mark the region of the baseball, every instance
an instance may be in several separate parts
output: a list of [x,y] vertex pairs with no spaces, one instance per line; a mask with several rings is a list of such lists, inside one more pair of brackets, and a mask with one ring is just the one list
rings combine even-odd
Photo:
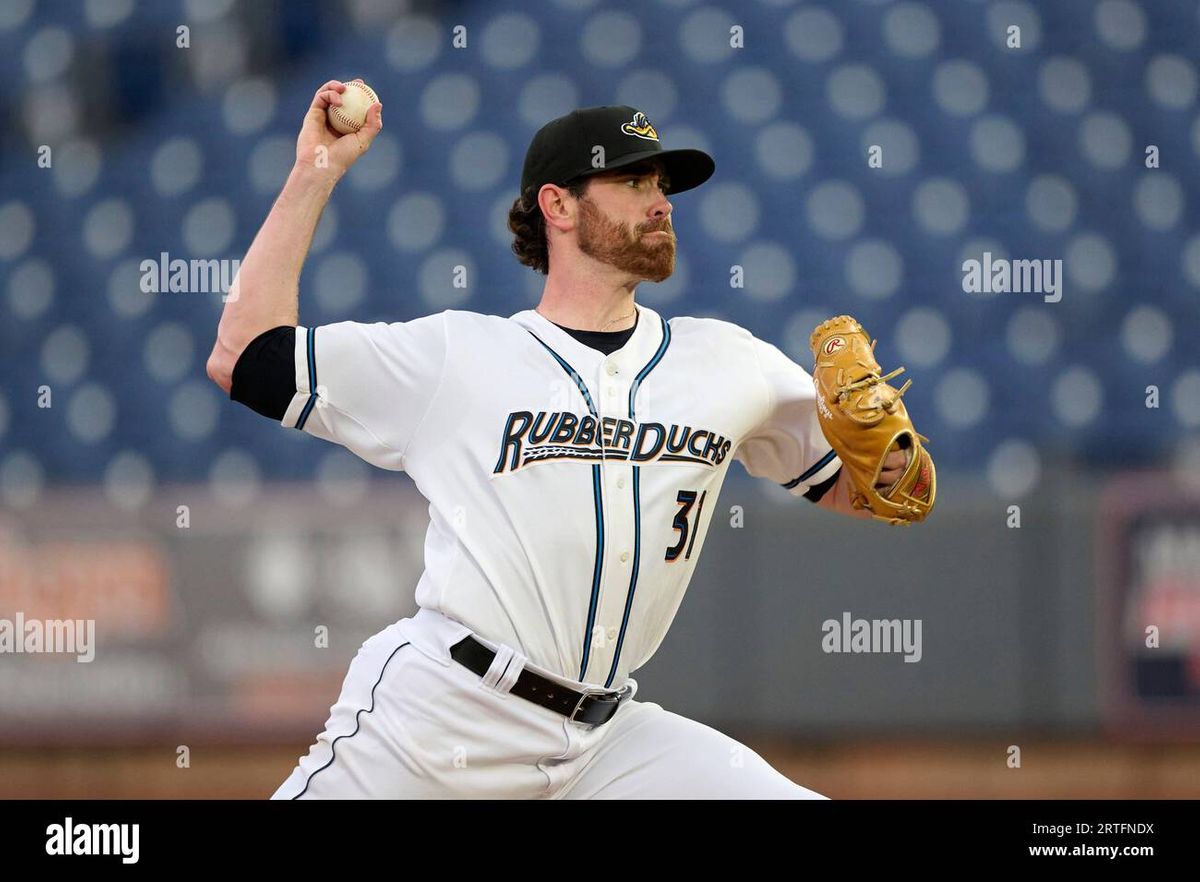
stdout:
[[345,82],[346,90],[341,94],[342,104],[338,106],[330,105],[327,110],[328,124],[333,130],[343,135],[357,132],[365,122],[368,110],[374,104],[379,102],[378,96],[369,86],[358,80]]

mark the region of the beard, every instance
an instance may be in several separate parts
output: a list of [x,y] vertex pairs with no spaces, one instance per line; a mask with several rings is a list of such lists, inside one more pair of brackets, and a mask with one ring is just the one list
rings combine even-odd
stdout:
[[659,230],[671,231],[669,220],[649,221],[632,231],[627,224],[611,220],[589,199],[585,196],[579,199],[580,211],[578,245],[582,253],[634,276],[652,282],[661,282],[673,274],[675,263],[675,244],[673,232],[671,238],[644,236],[648,231]]

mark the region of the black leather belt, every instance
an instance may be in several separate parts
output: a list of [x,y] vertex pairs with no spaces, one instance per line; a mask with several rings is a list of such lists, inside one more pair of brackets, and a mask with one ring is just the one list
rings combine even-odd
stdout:
[[[599,726],[609,721],[622,703],[632,696],[632,689],[628,685],[618,691],[608,690],[592,687],[585,691],[579,691],[545,678],[526,668],[522,672],[511,689],[511,693],[561,714],[574,721]],[[450,654],[453,659],[480,676],[485,676],[497,654],[472,636],[468,636],[451,648]]]

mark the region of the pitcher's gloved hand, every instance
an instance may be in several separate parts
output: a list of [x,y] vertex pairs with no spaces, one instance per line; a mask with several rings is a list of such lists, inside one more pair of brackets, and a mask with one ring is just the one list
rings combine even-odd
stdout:
[[884,375],[873,354],[875,343],[854,318],[843,315],[827,320],[814,330],[810,341],[815,360],[813,376],[816,387],[819,418],[822,431],[848,471],[853,486],[852,503],[856,509],[867,508],[875,517],[893,524],[906,524],[923,520],[933,509],[936,492],[936,474],[933,462],[924,446],[929,441],[916,432],[901,398],[912,382],[908,379],[899,390],[887,383],[905,369],[901,368]]

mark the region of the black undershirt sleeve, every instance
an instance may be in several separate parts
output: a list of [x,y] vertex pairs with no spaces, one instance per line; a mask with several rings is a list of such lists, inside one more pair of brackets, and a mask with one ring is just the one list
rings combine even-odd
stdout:
[[840,474],[841,469],[840,468],[830,477],[819,484],[812,486],[803,494],[805,498],[815,503],[819,501],[832,487],[836,482]]
[[230,398],[247,406],[262,415],[281,421],[296,392],[295,367],[295,326],[280,326],[264,332],[254,339],[240,355],[233,371]]

